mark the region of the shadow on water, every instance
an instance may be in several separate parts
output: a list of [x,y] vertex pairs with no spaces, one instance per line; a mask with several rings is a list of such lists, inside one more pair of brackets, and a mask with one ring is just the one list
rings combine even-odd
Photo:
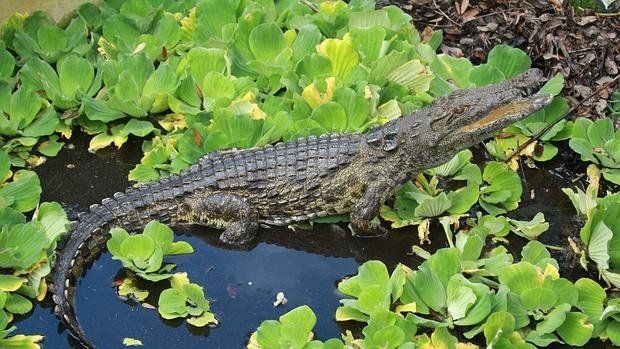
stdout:
[[[371,259],[380,259],[391,269],[399,262],[414,267],[422,261],[410,253],[412,245],[418,242],[415,228],[405,228],[393,231],[388,237],[373,239],[354,238],[340,225],[317,225],[312,231],[294,231],[281,228],[261,229],[255,246],[246,251],[228,249],[217,241],[218,231],[196,226],[178,227],[179,239],[190,242],[195,249],[195,254],[169,258],[180,271],[187,272],[192,281],[205,287],[207,296],[212,302],[212,310],[221,322],[217,328],[198,329],[187,325],[184,321],[165,321],[159,317],[157,311],[117,297],[113,285],[121,266],[106,253],[94,263],[82,279],[77,292],[76,310],[84,330],[99,348],[121,348],[124,337],[140,339],[146,348],[182,347],[187,348],[243,348],[253,330],[265,319],[275,319],[298,305],[307,304],[314,310],[318,318],[315,334],[318,339],[339,337],[343,326],[335,322],[334,315],[340,297],[336,290],[337,281],[355,273],[359,264]],[[120,150],[105,150],[93,155],[87,152],[88,138],[80,134],[74,141],[75,147],[68,147],[37,170],[41,179],[43,201],[58,201],[71,210],[85,210],[87,206],[128,187],[127,173],[141,157],[139,141],[131,141]],[[529,169],[523,165],[524,190],[523,201],[518,211],[511,213],[512,218],[529,219],[539,211],[543,211],[552,228],[540,237],[544,243],[566,248],[566,237],[578,234],[579,224],[575,219],[572,206],[559,188],[571,186],[569,178],[551,174],[551,170]],[[35,307],[31,316],[17,321],[19,333],[41,333],[45,335],[44,348],[71,348],[67,333],[53,314],[51,303],[48,299]],[[566,252],[554,251],[554,256],[561,264],[562,275],[574,279],[584,275]],[[447,245],[439,226],[434,226],[433,245],[423,247],[431,251]],[[517,255],[526,240],[512,236],[509,248]],[[274,308],[273,303],[278,292],[283,292],[288,300],[286,305]],[[543,166],[548,169],[563,168],[560,158]],[[160,289],[154,288],[150,298],[155,300]],[[600,348],[601,344],[592,344],[592,348]]]

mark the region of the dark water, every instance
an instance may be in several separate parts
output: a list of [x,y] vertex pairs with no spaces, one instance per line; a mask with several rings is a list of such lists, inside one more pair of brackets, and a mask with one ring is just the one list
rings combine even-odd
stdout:
[[[401,262],[415,268],[421,261],[410,254],[411,246],[417,243],[416,228],[401,228],[387,237],[376,239],[353,238],[341,227],[333,225],[317,225],[312,231],[295,231],[284,229],[261,229],[255,246],[246,251],[228,249],[217,242],[218,231],[200,227],[184,227],[177,229],[179,239],[189,241],[196,251],[193,255],[178,256],[168,259],[178,265],[177,270],[187,272],[192,281],[203,286],[220,323],[216,328],[199,329],[189,326],[183,321],[164,321],[156,311],[117,297],[113,286],[114,280],[120,270],[120,263],[111,259],[109,254],[103,254],[81,280],[77,293],[76,310],[84,330],[99,348],[120,348],[124,337],[140,338],[146,348],[244,348],[251,332],[265,319],[275,319],[298,305],[308,304],[317,314],[316,338],[323,339],[340,336],[341,328],[333,319],[340,297],[336,290],[337,282],[344,277],[355,273],[359,264],[370,259],[380,259],[390,268]],[[88,139],[84,136],[78,136],[73,149],[66,149],[38,169],[43,188],[42,201],[58,201],[75,210],[83,210],[89,205],[128,187],[127,173],[140,158],[139,142],[127,143],[120,151],[105,150],[93,155],[86,151]],[[579,226],[570,203],[559,188],[573,185],[562,174],[563,165],[568,160],[559,156],[554,162],[543,165],[544,170],[523,167],[524,195],[520,209],[510,215],[514,218],[528,219],[541,210],[552,226],[540,239],[545,243],[566,249],[552,252],[562,265],[562,275],[574,279],[584,276],[566,248],[566,237],[578,234]],[[34,308],[32,315],[16,322],[19,333],[45,334],[44,348],[71,348],[72,344],[67,333],[53,314],[51,304],[48,300]],[[441,228],[435,224],[432,237],[433,246],[424,246],[430,250],[447,246]],[[527,241],[512,235],[509,248],[517,253]],[[284,292],[289,303],[276,308],[272,304],[278,292]],[[154,289],[150,297],[156,302],[158,289]],[[594,344],[590,348],[600,348],[601,344]]]

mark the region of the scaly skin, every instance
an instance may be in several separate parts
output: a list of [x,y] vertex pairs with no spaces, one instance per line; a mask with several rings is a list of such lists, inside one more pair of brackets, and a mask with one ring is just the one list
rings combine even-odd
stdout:
[[547,105],[552,96],[529,93],[530,89],[539,85],[543,78],[540,70],[533,69],[511,80],[481,88],[455,91],[449,95],[438,98],[428,107],[363,134],[336,134],[307,138],[254,149],[219,151],[206,155],[196,164],[180,173],[119,193],[90,208],[90,213],[81,215],[65,245],[60,248],[53,276],[53,296],[57,313],[77,340],[85,347],[94,348],[79,326],[72,306],[75,286],[86,265],[99,255],[109,237],[109,228],[119,226],[131,231],[140,231],[149,220],[156,219],[167,224],[194,223],[224,229],[219,239],[228,244],[246,244],[255,236],[259,224],[283,225],[329,215],[351,213],[351,226],[357,235],[370,236],[385,234],[385,229],[372,222],[385,200],[392,195],[395,189],[419,171],[434,167],[449,160],[458,152],[479,142],[512,123]]

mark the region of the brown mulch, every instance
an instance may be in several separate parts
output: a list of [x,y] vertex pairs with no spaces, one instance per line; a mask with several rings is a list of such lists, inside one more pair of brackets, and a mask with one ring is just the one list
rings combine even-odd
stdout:
[[[564,94],[574,104],[619,74],[620,60],[620,13],[598,13],[591,10],[583,11],[562,5],[560,0],[531,0],[527,1],[511,0],[479,1],[472,0],[446,1],[406,0],[399,5],[409,12],[419,30],[442,29],[444,33],[443,43],[440,50],[448,55],[469,57],[474,63],[484,63],[491,47],[502,43],[521,48],[532,58],[533,66],[541,68],[550,77],[559,72],[566,77]],[[576,114],[582,116],[599,117],[607,115],[607,100],[612,89],[610,88],[602,91],[579,108]]]

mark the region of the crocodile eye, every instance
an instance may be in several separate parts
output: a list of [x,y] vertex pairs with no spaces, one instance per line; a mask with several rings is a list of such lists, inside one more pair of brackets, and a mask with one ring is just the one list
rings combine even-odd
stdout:
[[462,114],[465,110],[466,109],[462,106],[459,106],[457,107],[453,110],[454,115],[455,114]]

